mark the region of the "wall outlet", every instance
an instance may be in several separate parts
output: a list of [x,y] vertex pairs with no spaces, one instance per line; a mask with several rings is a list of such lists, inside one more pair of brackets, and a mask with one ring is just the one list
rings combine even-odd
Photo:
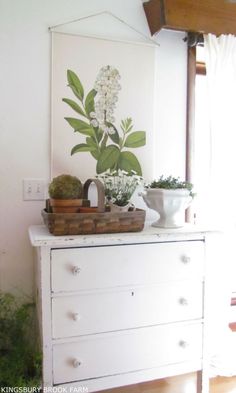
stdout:
[[30,200],[45,200],[45,184],[46,184],[44,179],[24,179],[23,182],[23,200],[27,201]]

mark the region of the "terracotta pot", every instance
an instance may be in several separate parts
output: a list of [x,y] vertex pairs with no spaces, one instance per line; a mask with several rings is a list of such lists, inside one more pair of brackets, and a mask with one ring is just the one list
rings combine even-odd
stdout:
[[52,209],[53,213],[75,213],[79,212],[80,208],[81,207],[86,204],[88,207],[89,205],[89,201],[82,199],[50,199],[50,205]]
[[79,211],[81,213],[97,213],[97,207],[81,207]]

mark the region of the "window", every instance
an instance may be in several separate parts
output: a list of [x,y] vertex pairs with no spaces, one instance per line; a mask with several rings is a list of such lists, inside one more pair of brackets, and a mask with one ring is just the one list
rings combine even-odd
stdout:
[[[203,223],[206,215],[206,201],[208,198],[207,191],[211,173],[211,157],[212,145],[210,125],[208,114],[208,97],[206,71],[204,47],[200,46],[189,49],[190,54],[194,59],[195,67],[189,67],[189,79],[188,93],[189,99],[192,94],[192,100],[188,100],[188,117],[193,119],[192,123],[188,123],[188,137],[192,142],[191,147],[189,144],[189,152],[192,156],[187,165],[193,165],[190,169],[191,176],[191,180],[194,184],[198,195],[194,204],[192,214],[196,223]],[[231,310],[229,316],[229,325],[232,330],[236,332],[236,292],[234,288],[232,295],[231,302]]]

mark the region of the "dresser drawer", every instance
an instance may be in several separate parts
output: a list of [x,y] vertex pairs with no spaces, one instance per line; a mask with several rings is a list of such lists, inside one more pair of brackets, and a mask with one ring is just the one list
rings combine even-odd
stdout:
[[202,317],[202,283],[197,281],[191,282],[181,282],[148,287],[129,288],[124,290],[100,292],[62,297],[57,297],[52,299],[52,326],[53,338],[61,338],[119,330],[144,326],[156,325],[161,323],[165,323],[198,319]]
[[56,249],[51,251],[51,280],[52,292],[74,291],[136,285],[153,284],[169,280],[179,280],[199,277],[203,276],[204,247],[204,241],[188,241],[184,242],[172,242],[118,246],[95,247],[71,249]]
[[53,346],[53,358],[54,380],[55,384],[100,377],[129,372],[197,359],[201,360],[202,354],[202,328],[201,324],[184,325],[171,325],[143,328],[121,332],[82,337],[76,341],[68,344],[58,344]]

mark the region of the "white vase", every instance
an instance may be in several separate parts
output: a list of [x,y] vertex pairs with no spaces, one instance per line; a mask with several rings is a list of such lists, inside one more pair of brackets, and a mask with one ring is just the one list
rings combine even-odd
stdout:
[[186,189],[177,189],[173,190],[169,189],[162,189],[157,188],[153,189],[147,189],[146,194],[142,193],[141,194],[146,204],[149,208],[154,210],[159,213],[159,219],[151,224],[155,227],[172,228],[176,228],[184,226],[185,222],[185,217],[184,213],[191,203],[192,199],[190,192]]
[[133,206],[130,202],[124,206],[119,206],[110,202],[108,202],[108,206],[110,207],[110,211],[113,212],[127,212],[131,206],[132,208]]

